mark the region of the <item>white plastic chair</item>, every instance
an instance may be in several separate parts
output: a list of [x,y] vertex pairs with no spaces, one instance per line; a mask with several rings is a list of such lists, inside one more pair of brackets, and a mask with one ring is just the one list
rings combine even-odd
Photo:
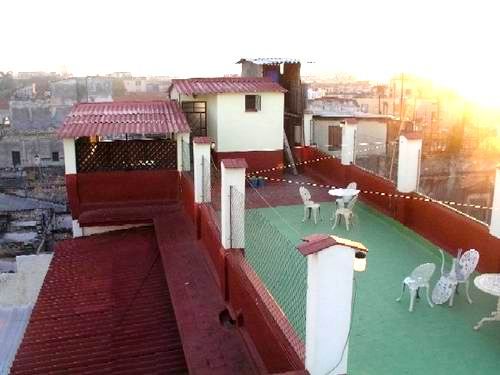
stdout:
[[402,284],[402,288],[401,295],[395,301],[400,302],[403,295],[406,287],[408,287],[410,294],[410,302],[409,311],[412,312],[413,310],[415,299],[417,296],[420,288],[426,288],[426,295],[427,301],[430,307],[434,307],[432,303],[429,296],[429,282],[436,268],[435,264],[431,263],[426,263],[420,265],[414,269],[410,275],[403,280]]
[[311,200],[311,195],[309,191],[305,187],[301,186],[299,190],[300,195],[304,204],[304,216],[302,221],[305,222],[306,219],[311,217],[311,213],[312,213],[315,225],[316,224],[317,224],[318,215],[320,218],[320,204],[315,202]]
[[349,230],[350,223],[352,223],[353,215],[353,210],[354,206],[357,201],[358,197],[354,196],[348,203],[346,207],[340,206],[342,207],[337,207],[336,211],[335,212],[335,220],[332,228],[333,230],[336,226],[341,216],[343,217],[346,225],[346,229]]

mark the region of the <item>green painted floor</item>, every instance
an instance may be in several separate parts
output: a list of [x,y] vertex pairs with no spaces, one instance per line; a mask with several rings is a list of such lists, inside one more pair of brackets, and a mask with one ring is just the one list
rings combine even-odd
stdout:
[[[394,302],[400,291],[401,281],[419,264],[432,261],[437,265],[432,287],[439,276],[441,257],[435,246],[398,223],[363,204],[358,204],[355,210],[357,225],[347,233],[343,224],[332,231],[330,221],[325,217],[331,213],[332,203],[322,203],[324,219],[316,225],[311,221],[302,224],[302,206],[288,206],[251,210],[246,218],[252,222],[252,211],[257,211],[274,225],[276,229],[293,243],[299,243],[302,236],[314,233],[330,233],[363,243],[369,250],[367,269],[365,273],[356,273],[357,286],[349,353],[349,375],[428,374],[467,374],[500,375],[500,322],[485,323],[479,332],[472,329],[474,324],[496,308],[496,299],[471,286],[471,295],[474,303],[469,305],[462,294],[456,297],[454,307],[442,306],[429,307],[423,298],[417,302],[413,313],[408,312],[409,301],[407,293],[400,303]],[[252,233],[247,236],[247,258],[269,283],[269,288],[279,303],[288,299],[280,296],[284,291],[283,285],[276,287],[276,281],[269,277],[270,269],[291,269],[295,288],[301,288],[305,280],[305,265],[292,254],[293,262],[289,265],[284,261],[282,256],[264,255],[255,251],[251,242],[259,241],[264,242],[257,225],[247,224]],[[301,331],[303,315],[299,313],[288,319]],[[294,292],[296,300],[288,303],[305,303],[304,290]],[[284,311],[296,311],[287,306]]]

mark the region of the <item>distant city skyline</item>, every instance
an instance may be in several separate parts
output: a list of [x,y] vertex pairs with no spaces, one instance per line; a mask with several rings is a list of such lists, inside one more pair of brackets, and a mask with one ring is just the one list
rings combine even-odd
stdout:
[[341,2],[312,0],[304,3],[259,0],[242,4],[232,1],[161,2],[149,0],[100,1],[92,0],[82,3],[54,0],[46,2],[8,0],[2,4],[2,26],[9,36],[3,39],[0,60],[0,71],[67,71],[76,75],[102,75],[117,71],[129,71],[136,75],[165,75],[185,77],[237,74],[241,68],[234,63],[241,57],[295,57],[304,62],[302,71],[304,75],[331,76],[338,72],[347,72],[362,80],[384,81],[401,72],[414,73],[455,89],[467,97],[486,103],[500,106],[497,90],[500,85],[500,59],[495,48],[500,30],[496,17],[496,4],[486,1],[394,1],[390,0]]

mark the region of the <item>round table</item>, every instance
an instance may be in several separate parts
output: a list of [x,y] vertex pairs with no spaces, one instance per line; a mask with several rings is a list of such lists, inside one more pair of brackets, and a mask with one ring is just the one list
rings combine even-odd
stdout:
[[482,291],[491,295],[498,297],[497,310],[491,313],[490,316],[481,319],[474,327],[475,330],[477,330],[482,326],[484,322],[491,321],[500,321],[500,274],[485,274],[478,276],[474,279],[474,283],[477,288]]
[[354,189],[342,188],[338,188],[336,189],[332,189],[328,191],[328,194],[333,196],[340,197],[347,197],[351,196],[351,197],[359,194],[360,190]]

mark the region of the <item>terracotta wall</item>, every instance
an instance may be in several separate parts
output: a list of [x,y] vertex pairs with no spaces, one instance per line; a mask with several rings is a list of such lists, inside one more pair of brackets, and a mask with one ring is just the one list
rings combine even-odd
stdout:
[[172,170],[149,170],[147,171],[124,171],[81,173],[74,175],[67,175],[66,179],[69,204],[71,208],[73,217],[77,218],[81,212],[87,209],[116,205],[121,204],[126,205],[136,203],[144,204],[178,200],[179,182],[179,172]]
[[[365,202],[390,216],[452,254],[456,254],[458,248],[466,249],[475,248],[480,252],[479,271],[484,272],[500,272],[500,239],[489,234],[488,227],[459,212],[440,204],[422,201],[423,196],[416,193],[406,195],[419,199],[390,198],[386,195],[362,193],[360,197]],[[354,165],[342,166],[339,159],[330,159],[300,166],[300,172],[320,182],[338,186],[343,186],[352,181],[357,182],[359,189],[382,193],[391,194],[397,193],[394,183],[360,168]],[[311,160],[327,156],[315,148],[305,147],[300,147],[293,149],[298,160]]]

